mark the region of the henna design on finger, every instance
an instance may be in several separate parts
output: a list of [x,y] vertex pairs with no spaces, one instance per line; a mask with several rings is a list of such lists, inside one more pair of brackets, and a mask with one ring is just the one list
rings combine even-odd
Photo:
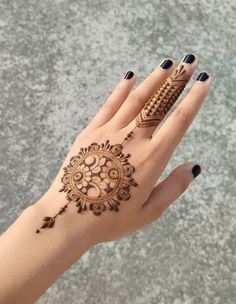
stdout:
[[125,155],[122,151],[125,144],[133,137],[135,129],[139,127],[145,127],[158,126],[175,102],[183,90],[188,80],[185,77],[185,72],[184,65],[181,65],[162,85],[152,96],[146,103],[142,110],[136,118],[136,126],[126,136],[121,144],[111,145],[108,140],[104,143],[99,144],[93,143],[89,146],[85,148],[81,148],[77,155],[71,158],[69,163],[64,169],[64,174],[61,180],[64,186],[58,191],[66,193],[66,204],[59,209],[58,213],[53,216],[44,216],[42,226],[34,232],[39,233],[41,229],[54,227],[55,221],[58,216],[65,212],[69,204],[74,203],[77,208],[77,212],[92,211],[94,215],[98,216],[107,210],[119,212],[120,202],[129,200],[131,187],[136,187],[138,183],[132,178],[135,168],[129,162],[130,153]]
[[184,65],[180,65],[180,67],[175,70],[174,74],[168,77],[167,79],[161,86],[149,99],[146,103],[144,107],[141,111],[136,118],[136,123],[137,127],[141,127],[141,128],[154,126],[158,126],[162,121],[166,115],[178,98],[182,92],[188,81],[185,77],[185,72]]
[[[70,163],[64,168],[64,174],[61,180],[63,184],[62,188],[58,191],[67,193],[66,199],[68,203],[62,207],[56,215],[52,217],[48,216],[44,217],[41,229],[47,228],[51,228],[54,226],[56,217],[64,212],[69,204],[73,203],[76,205],[78,214],[84,211],[91,211],[97,216],[108,210],[119,212],[120,202],[129,200],[130,196],[130,187],[136,187],[137,185],[136,181],[132,178],[135,168],[129,162],[129,157],[132,155],[122,153],[123,146],[120,144],[111,145],[108,140],[106,142],[101,144],[93,143],[88,148],[81,148],[78,154],[70,159]],[[36,233],[40,233],[40,229],[36,229]]]

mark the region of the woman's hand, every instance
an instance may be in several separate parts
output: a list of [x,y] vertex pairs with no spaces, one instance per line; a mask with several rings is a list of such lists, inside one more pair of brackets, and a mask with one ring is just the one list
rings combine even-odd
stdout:
[[[73,227],[73,233],[78,234],[81,230],[86,231],[86,236],[90,241],[90,245],[118,238],[134,231],[158,219],[164,210],[184,192],[192,181],[201,171],[200,166],[194,162],[187,163],[178,167],[164,180],[155,186],[167,164],[172,154],[184,135],[195,116],[198,112],[209,90],[211,79],[206,73],[201,73],[188,93],[155,133],[157,123],[137,126],[137,117],[149,98],[163,83],[171,74],[176,73],[176,64],[170,60],[166,60],[155,69],[136,89],[132,91],[136,78],[132,72],[128,72],[125,79],[121,80],[101,109],[87,127],[76,139],[50,189],[36,205],[39,206],[38,227],[41,223],[41,216],[53,217],[57,213],[53,229],[67,230],[69,226]],[[108,140],[111,145],[122,144],[122,153],[131,155],[128,159],[130,166],[127,170],[135,171],[128,175],[133,181],[133,185],[118,184],[122,174],[122,166],[116,165],[117,155],[113,157],[108,165],[101,160],[103,156],[96,156],[96,148],[89,159],[84,152],[80,157],[80,166],[75,170],[64,171],[63,168],[70,168],[71,158],[77,155],[81,148],[87,148],[94,142],[99,147]],[[197,65],[197,59],[189,53],[181,62],[177,68],[185,71],[182,80],[189,80]],[[71,198],[67,196],[71,189],[69,182],[70,178],[75,186]],[[71,199],[69,206],[58,215],[58,210],[67,203]],[[51,229],[41,229],[38,238],[42,233],[48,234],[53,233]],[[87,165],[88,176],[82,172]],[[108,171],[113,167],[112,176],[108,176]],[[132,135],[125,140],[123,139],[133,130]],[[95,171],[93,166],[94,162],[98,162]],[[64,192],[58,192],[64,186]],[[99,174],[104,170],[102,178]],[[85,161],[83,166],[82,160],[83,156]],[[112,194],[116,188],[116,195]],[[121,197],[117,192],[121,190]],[[65,173],[64,184],[62,179]],[[115,204],[111,201],[115,198]],[[123,194],[121,189],[125,188]],[[79,202],[76,207],[76,200]]]
[[[187,55],[177,70],[173,61],[166,60],[145,80],[131,93],[136,77],[130,72],[120,82],[99,112],[86,129],[77,137],[54,182],[45,195],[36,203],[27,208],[0,237],[0,274],[3,279],[0,286],[0,302],[8,304],[17,303],[32,303],[64,272],[82,255],[92,246],[97,243],[115,239],[130,233],[156,220],[168,206],[178,198],[200,172],[200,166],[193,162],[182,165],[176,169],[162,182],[155,186],[171,156],[200,108],[208,92],[211,80],[206,73],[201,73],[186,96],[156,132],[153,133],[170,107],[174,102],[191,76],[197,63],[193,55]],[[145,107],[144,103],[149,100]],[[149,99],[154,92],[154,96]]]

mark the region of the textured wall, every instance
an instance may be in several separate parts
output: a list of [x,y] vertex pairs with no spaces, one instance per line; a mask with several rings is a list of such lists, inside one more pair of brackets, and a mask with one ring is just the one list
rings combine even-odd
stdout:
[[133,303],[203,304],[216,303],[236,304],[236,103],[235,83],[236,79],[236,0],[173,1],[169,0],[114,1],[27,0],[0,0],[0,144],[0,230],[4,231],[27,205],[38,199],[45,191],[54,177],[75,136],[94,115],[119,79],[129,69],[137,71],[140,82],[166,55],[178,60],[187,52],[193,52],[201,57],[197,72],[207,70],[214,75],[213,88],[206,104],[177,151],[167,170],[180,163],[192,159],[203,161],[206,167],[204,174],[198,178],[184,196],[164,214],[162,218],[151,226],[127,238],[95,247],[61,277],[39,300],[39,304],[64,303],[108,304]]

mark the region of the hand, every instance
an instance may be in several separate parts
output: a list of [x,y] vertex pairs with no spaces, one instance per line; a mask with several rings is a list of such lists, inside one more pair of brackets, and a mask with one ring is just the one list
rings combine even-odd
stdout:
[[[76,175],[78,187],[82,187],[78,192],[84,191],[85,195],[94,197],[93,203],[85,202],[80,198],[80,203],[76,205],[75,201],[79,197],[74,197],[68,206],[56,217],[53,229],[61,229],[62,233],[70,225],[75,235],[83,230],[92,245],[101,242],[112,240],[128,234],[158,219],[166,208],[180,196],[187,188],[191,182],[201,171],[200,166],[194,162],[184,164],[175,169],[167,178],[155,186],[167,164],[172,154],[184,135],[195,116],[198,112],[209,90],[211,79],[206,73],[201,73],[186,96],[158,129],[154,126],[136,127],[137,120],[135,119],[149,98],[176,69],[176,63],[166,59],[162,64],[155,69],[136,89],[132,91],[136,78],[131,72],[116,87],[101,109],[87,127],[76,139],[50,189],[36,205],[40,207],[40,215],[52,217],[67,203],[66,192],[58,192],[64,185],[66,187],[70,174],[64,177],[64,184],[61,180],[66,172],[62,169],[68,167],[72,158],[77,155],[81,148],[89,147],[93,142],[99,146],[109,140],[110,145],[123,144],[122,153],[131,155],[128,160],[130,165],[127,170],[136,171],[125,174],[132,179],[132,184],[118,195],[118,204],[105,202],[103,207],[97,203],[102,200],[105,187],[110,183],[111,190],[117,186],[117,175],[122,174],[122,168],[118,169],[111,159],[106,167],[101,163],[94,174],[91,168],[95,162],[102,162],[101,157],[94,156],[96,152],[86,160],[83,167],[87,166],[87,182],[79,184],[83,174],[80,172]],[[193,55],[187,55],[180,64],[185,72],[184,78],[189,80],[196,67],[197,61]],[[99,174],[104,169],[104,177],[113,166],[111,180],[103,181]],[[41,229],[40,232],[50,234],[52,229]],[[134,129],[131,137],[124,142],[124,138]],[[38,226],[42,219],[38,216]],[[92,188],[91,184],[95,177],[95,182]],[[125,185],[120,184],[117,191]],[[91,188],[86,188],[86,184],[90,184]],[[118,159],[115,155],[113,159]],[[86,206],[86,210],[81,210]]]
[[[173,152],[200,108],[208,92],[211,80],[206,73],[201,73],[186,96],[154,134],[155,129],[180,93],[196,67],[197,61],[193,55],[187,55],[176,71],[175,64],[168,60],[164,61],[141,85],[131,92],[136,76],[129,72],[120,82],[99,112],[88,126],[76,139],[51,187],[39,201],[26,209],[0,238],[0,265],[2,281],[0,287],[0,303],[32,303],[64,272],[92,246],[98,243],[115,239],[130,233],[156,220],[169,205],[177,199],[200,172],[200,166],[193,162],[182,165],[176,169],[164,180],[155,186]],[[174,72],[173,76],[169,77]]]

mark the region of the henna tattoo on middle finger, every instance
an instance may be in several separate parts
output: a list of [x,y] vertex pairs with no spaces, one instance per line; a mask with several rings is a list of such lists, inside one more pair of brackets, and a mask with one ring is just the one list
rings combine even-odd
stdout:
[[167,79],[148,100],[143,108],[136,118],[136,123],[137,127],[141,127],[142,128],[147,127],[158,126],[162,121],[182,92],[188,81],[185,77],[186,72],[183,65],[179,65],[181,66],[175,70],[174,74],[168,77]]
[[129,200],[131,187],[137,187],[137,182],[131,177],[136,168],[130,164],[129,160],[130,154],[124,154],[123,151],[124,144],[131,139],[136,128],[141,127],[157,126],[163,119],[183,90],[187,82],[185,78],[185,70],[182,64],[163,84],[146,103],[143,109],[136,118],[136,126],[126,135],[121,144],[110,145],[109,140],[101,144],[93,143],[85,148],[81,148],[77,155],[71,158],[69,163],[64,169],[64,174],[61,180],[64,186],[58,191],[66,193],[66,204],[62,206],[56,215],[44,217],[42,226],[34,232],[39,233],[41,229],[54,227],[56,217],[65,212],[69,204],[74,203],[77,208],[78,213],[88,210],[92,211],[94,215],[100,215],[107,210],[119,211],[120,202]]

